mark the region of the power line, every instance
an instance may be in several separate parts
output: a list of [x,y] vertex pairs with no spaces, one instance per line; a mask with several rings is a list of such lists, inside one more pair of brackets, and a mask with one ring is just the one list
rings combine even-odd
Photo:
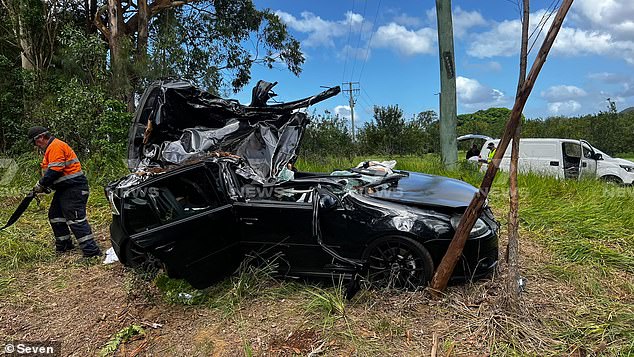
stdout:
[[[350,40],[352,29],[352,21],[350,21],[349,31],[348,33],[347,40],[347,44],[345,48],[345,52],[344,54],[345,58],[343,70],[342,77],[341,81],[343,82],[345,78],[345,75],[348,57],[349,48]],[[352,0],[352,7],[350,12],[351,16],[354,12],[354,0]]]
[[365,57],[360,72],[358,79],[360,81],[362,76],[365,65],[369,56],[369,50],[370,46],[374,33],[374,29],[378,16],[379,11],[381,4],[381,0],[379,0],[375,14],[374,20],[370,31],[370,38],[369,38],[365,53]]
[[[357,58],[356,54],[353,54],[353,58],[354,60],[352,69],[350,77],[350,80],[353,80],[355,68],[356,68]],[[361,28],[359,31],[359,35],[356,48],[357,50],[360,46],[360,44],[363,33],[362,28],[363,30],[363,20],[362,20],[361,24]],[[364,6],[363,8],[362,19],[366,19],[365,18],[365,16],[368,0],[364,1]],[[352,20],[351,23],[352,25]]]
[[[365,96],[369,99],[370,103],[376,103],[376,101],[372,99],[372,98],[367,91],[363,88],[361,88],[362,91]],[[373,106],[376,104],[371,105]]]
[[536,43],[545,27],[545,26],[548,21],[560,6],[561,0],[552,0],[552,1],[548,8],[540,20],[539,24],[536,27],[532,32],[529,37],[529,39],[532,38],[536,31],[539,30],[528,50],[529,54],[532,50],[532,49]]

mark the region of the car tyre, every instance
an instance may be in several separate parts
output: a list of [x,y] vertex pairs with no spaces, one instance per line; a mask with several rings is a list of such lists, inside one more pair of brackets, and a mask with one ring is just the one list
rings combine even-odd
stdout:
[[601,180],[607,183],[613,184],[616,185],[621,185],[623,184],[623,180],[620,178],[616,176],[608,175],[601,177]]
[[434,264],[431,256],[427,249],[420,243],[408,237],[400,236],[384,236],[373,241],[365,250],[363,257],[367,264],[366,280],[372,288],[383,289],[416,290],[428,284],[432,277],[434,269]]

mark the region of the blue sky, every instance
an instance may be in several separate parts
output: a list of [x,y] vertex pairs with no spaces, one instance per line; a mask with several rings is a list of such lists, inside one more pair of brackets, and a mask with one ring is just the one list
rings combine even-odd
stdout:
[[[259,79],[280,82],[275,89],[280,101],[287,101],[310,95],[322,90],[319,86],[335,86],[347,81],[360,82],[360,92],[356,100],[355,117],[362,122],[370,119],[373,105],[400,105],[408,118],[421,111],[438,109],[439,73],[436,23],[434,1],[345,0],[335,1],[255,0],[257,8],[268,8],[277,13],[287,25],[290,31],[301,43],[306,59],[302,73],[297,78],[278,64],[275,69],[254,68],[252,83],[236,96],[241,102],[249,103],[251,86]],[[615,100],[619,109],[634,106],[634,0],[575,0],[569,14],[526,106],[525,115],[530,118],[595,113],[607,107],[606,97]],[[491,107],[512,107],[518,75],[519,38],[521,29],[520,14],[515,0],[453,0],[453,12],[458,101],[458,113],[467,113]],[[326,110],[349,117],[348,97],[340,95],[314,107],[319,114]],[[531,4],[531,28],[536,27],[553,1],[533,0]],[[542,41],[541,36],[530,54],[535,55]]]

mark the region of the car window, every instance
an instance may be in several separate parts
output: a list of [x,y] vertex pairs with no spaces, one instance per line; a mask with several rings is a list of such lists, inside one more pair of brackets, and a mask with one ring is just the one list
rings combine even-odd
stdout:
[[126,228],[129,233],[137,233],[159,226],[160,222],[157,213],[153,208],[150,200],[144,190],[140,189],[136,189],[127,192],[123,199],[123,215]]
[[207,172],[204,168],[200,167],[176,174],[128,192],[124,204],[125,218],[129,230],[136,232],[170,222],[188,217],[192,215],[216,208],[220,206],[220,202]]
[[246,198],[253,201],[268,201],[285,202],[308,203],[312,203],[312,186],[308,185],[302,185],[294,187],[265,187],[253,185],[246,185],[242,188]]

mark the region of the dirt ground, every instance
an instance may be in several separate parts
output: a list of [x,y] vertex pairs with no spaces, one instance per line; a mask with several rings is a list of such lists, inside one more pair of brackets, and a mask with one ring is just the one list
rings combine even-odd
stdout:
[[[486,356],[498,351],[507,351],[505,346],[512,343],[517,349],[540,355],[544,351],[560,350],[562,355],[582,355],[600,352],[601,346],[595,351],[588,351],[551,338],[553,330],[547,322],[575,309],[574,288],[546,275],[538,268],[548,263],[550,256],[536,242],[522,242],[522,269],[529,282],[521,312],[510,314],[501,309],[500,277],[471,284],[451,287],[447,297],[433,301],[426,292],[405,293],[361,292],[340,311],[326,312],[314,307],[315,288],[309,286],[286,290],[286,295],[279,293],[279,286],[287,282],[271,282],[270,295],[266,289],[256,297],[246,299],[230,310],[203,305],[187,306],[167,302],[161,292],[153,284],[136,279],[135,274],[116,263],[108,265],[83,263],[77,250],[60,256],[56,260],[16,274],[10,284],[11,294],[5,294],[0,304],[0,336],[4,340],[62,340],[62,355],[67,356],[96,356],[113,336],[127,326],[136,325],[142,326],[146,333],[122,344],[116,352],[116,356],[239,356],[244,355],[273,356],[307,355],[312,356],[375,355],[429,356],[434,348],[439,356]],[[99,243],[103,247],[109,247],[102,230]]]

